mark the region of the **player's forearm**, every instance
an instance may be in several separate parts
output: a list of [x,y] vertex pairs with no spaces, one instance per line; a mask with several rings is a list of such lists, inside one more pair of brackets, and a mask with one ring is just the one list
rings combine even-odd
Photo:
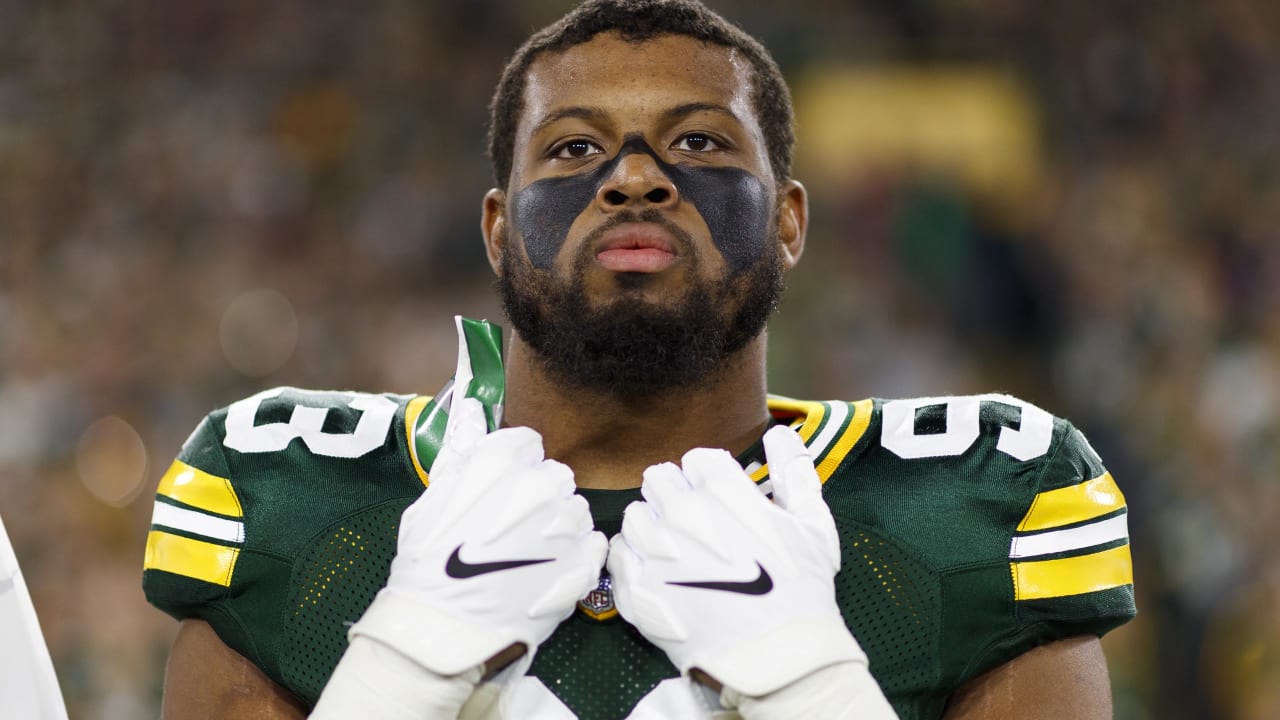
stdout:
[[798,720],[811,718],[815,720],[888,720],[898,718],[864,662],[845,662],[822,668],[772,693],[759,697],[745,696],[729,688],[723,688],[720,701],[727,707],[736,708],[745,720]]
[[388,720],[455,720],[465,702],[469,699],[481,677],[482,669],[478,666],[453,676],[442,676],[430,671],[398,651],[370,637],[355,635],[341,659],[310,717],[314,720],[342,720],[355,717],[373,717]]

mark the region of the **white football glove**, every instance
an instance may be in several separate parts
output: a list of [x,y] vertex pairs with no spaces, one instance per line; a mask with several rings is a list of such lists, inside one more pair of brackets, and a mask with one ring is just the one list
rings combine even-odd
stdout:
[[835,523],[821,495],[821,484],[803,443],[793,430],[779,425],[763,436],[776,501],[770,503],[727,451],[698,448],[684,455],[681,468],[669,462],[647,468],[641,489],[645,501],[634,503],[626,509],[621,532],[611,543],[607,566],[614,579],[615,602],[622,616],[665,653],[684,674],[696,667],[743,696],[763,696],[827,666],[852,661],[866,669],[866,657],[842,619],[835,601],[834,576],[840,566],[840,549]]
[[452,676],[481,664],[516,643],[526,646],[526,664],[540,644],[573,612],[577,600],[596,587],[607,550],[606,538],[594,529],[586,501],[576,494],[572,471],[561,463],[545,458],[540,434],[523,426],[486,433],[484,410],[477,400],[468,398],[454,404],[443,445],[431,469],[429,487],[402,515],[396,555],[387,584],[349,635],[371,637],[399,651],[435,673]]

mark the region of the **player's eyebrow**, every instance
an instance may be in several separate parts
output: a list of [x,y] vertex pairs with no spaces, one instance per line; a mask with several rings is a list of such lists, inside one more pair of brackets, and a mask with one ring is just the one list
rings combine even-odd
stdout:
[[[609,113],[602,108],[594,106],[569,106],[552,111],[542,118],[533,128],[530,135],[536,135],[550,125],[563,119],[574,118],[590,121],[602,122],[608,119]],[[677,105],[662,112],[660,119],[665,122],[675,121],[699,112],[709,112],[724,115],[742,125],[741,119],[728,107],[720,104],[707,102],[691,102]]]
[[673,107],[663,112],[661,118],[665,121],[671,121],[678,120],[693,114],[701,112],[710,112],[727,116],[742,125],[741,119],[728,107],[720,104],[705,102],[690,102]]
[[548,126],[563,119],[576,118],[591,121],[604,121],[608,115],[604,109],[598,107],[582,106],[570,106],[553,111],[541,119],[533,128],[530,135],[536,135]]

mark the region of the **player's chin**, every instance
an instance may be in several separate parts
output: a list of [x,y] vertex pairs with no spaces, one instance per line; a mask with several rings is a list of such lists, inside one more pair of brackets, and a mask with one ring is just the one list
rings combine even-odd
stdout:
[[588,294],[595,304],[612,302],[624,298],[639,299],[658,304],[669,304],[687,296],[696,279],[692,277],[687,265],[679,264],[659,272],[637,271],[614,271],[597,267],[587,274],[585,285]]
[[588,296],[585,309],[591,317],[611,316],[620,317],[661,317],[673,314],[677,305],[671,302],[661,293],[641,288],[639,289],[623,289],[603,295]]

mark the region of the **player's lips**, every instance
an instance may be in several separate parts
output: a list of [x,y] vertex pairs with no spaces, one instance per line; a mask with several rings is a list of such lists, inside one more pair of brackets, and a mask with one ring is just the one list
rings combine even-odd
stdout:
[[660,225],[649,223],[624,223],[602,234],[595,245],[596,262],[606,269],[616,272],[656,273],[665,270],[678,260],[677,244],[673,235]]

